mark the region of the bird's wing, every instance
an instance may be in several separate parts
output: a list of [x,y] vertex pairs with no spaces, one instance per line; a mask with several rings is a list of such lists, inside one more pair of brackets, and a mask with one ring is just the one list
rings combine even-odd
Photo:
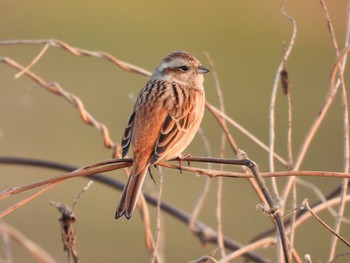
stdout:
[[122,157],[124,158],[126,155],[129,149],[132,136],[132,133],[135,116],[135,112],[134,110],[130,117],[126,128],[125,129],[121,144],[122,148]]
[[185,133],[189,132],[196,120],[197,115],[195,109],[196,111],[195,99],[194,94],[189,94],[187,98],[182,103],[181,107],[176,107],[177,104],[175,103],[173,108],[169,112],[164,121],[162,126],[157,140],[155,146],[154,151],[151,157],[150,163],[153,164],[161,160],[166,156],[172,151],[178,147],[177,144],[181,138]]

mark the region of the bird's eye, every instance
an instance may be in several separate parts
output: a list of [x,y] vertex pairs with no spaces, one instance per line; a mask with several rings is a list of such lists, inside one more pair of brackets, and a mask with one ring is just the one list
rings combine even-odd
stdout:
[[179,71],[186,72],[189,70],[189,67],[185,66],[179,66],[178,68],[181,70]]

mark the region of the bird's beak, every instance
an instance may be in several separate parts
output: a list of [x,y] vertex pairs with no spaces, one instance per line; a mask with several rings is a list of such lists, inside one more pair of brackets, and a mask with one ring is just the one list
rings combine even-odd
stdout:
[[197,72],[201,74],[207,73],[210,71],[208,69],[203,66],[199,66],[198,71]]

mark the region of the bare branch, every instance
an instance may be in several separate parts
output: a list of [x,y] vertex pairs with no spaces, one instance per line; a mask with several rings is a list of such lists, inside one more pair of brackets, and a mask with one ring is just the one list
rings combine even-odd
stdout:
[[95,120],[93,116],[86,110],[82,101],[76,96],[68,92],[61,88],[61,86],[57,83],[50,83],[41,78],[15,61],[9,58],[4,57],[0,57],[0,63],[4,63],[12,67],[21,71],[39,85],[54,94],[61,96],[67,100],[71,105],[78,109],[80,116],[84,123],[94,126],[102,134],[105,147],[110,148],[114,148],[116,147],[109,135],[109,131],[105,125]]
[[0,221],[0,232],[2,233],[6,233],[13,239],[21,245],[26,248],[29,253],[39,262],[42,263],[56,263],[55,259],[50,255],[43,249],[25,236],[19,231],[7,223],[3,221]]
[[0,41],[0,46],[11,45],[11,46],[16,45],[49,45],[49,46],[62,49],[76,56],[88,56],[103,59],[108,61],[116,65],[122,69],[128,72],[140,74],[146,76],[150,76],[151,74],[150,72],[141,68],[124,61],[120,60],[109,54],[105,52],[91,51],[75,47],[72,46],[63,41],[54,39],[44,39],[24,40],[4,40]]
[[223,263],[228,262],[231,260],[237,259],[239,257],[243,254],[261,247],[271,246],[272,245],[276,245],[276,239],[274,238],[264,238],[266,239],[259,240],[243,247],[240,249],[233,252],[220,260],[219,263]]
[[313,211],[310,207],[306,199],[303,203],[303,206],[308,210],[311,215],[315,217],[316,220],[320,223],[328,230],[334,235],[347,246],[350,248],[350,243],[344,238],[335,231],[327,224],[314,212]]
[[[235,121],[224,113],[208,102],[206,102],[206,108],[215,116],[213,117],[218,116],[224,119],[230,124],[234,127],[241,132],[255,143],[261,148],[267,152],[269,151],[269,147],[265,144],[259,139]],[[285,160],[279,155],[275,153],[273,155],[280,163],[286,167],[288,167],[288,162]]]
[[31,63],[27,66],[20,72],[15,75],[15,77],[16,79],[20,77],[21,76],[38,62],[47,50],[48,50],[49,46],[47,43],[42,49],[38,55],[33,59]]
[[[284,52],[283,57],[277,69],[274,80],[271,94],[271,98],[269,110],[269,122],[270,120],[269,129],[269,168],[270,172],[274,172],[275,168],[274,161],[274,156],[275,148],[274,150],[275,142],[275,107],[277,92],[278,83],[280,75],[285,66],[285,64],[288,59],[291,52],[293,48],[297,33],[297,27],[296,20],[291,16],[286,13],[284,9],[284,0],[282,0],[280,6],[280,11],[284,17],[292,23],[292,35],[290,40]],[[276,182],[273,177],[271,181],[272,183],[272,188],[275,196],[279,199],[279,193]]]
[[[217,195],[216,202],[217,200],[216,209],[216,219],[217,223],[218,241],[219,246],[221,255],[221,257],[225,257],[225,252],[223,236],[222,223],[222,193],[223,183],[222,178],[219,178],[217,185]],[[223,112],[225,112],[224,102],[221,87],[217,73],[215,69],[214,62],[210,59],[209,53],[205,53],[211,67],[213,76],[214,77],[216,90],[219,101],[220,109]],[[221,137],[220,154],[220,158],[224,158],[225,154],[226,137],[225,130],[227,131],[228,129],[225,121],[223,120],[222,124],[225,127],[222,132]],[[235,154],[237,155],[238,149],[234,142],[229,141],[231,142],[231,146],[234,150]],[[220,164],[220,170],[223,170],[223,164]]]
[[[343,139],[344,151],[343,172],[349,172],[350,149],[349,136],[349,119],[348,98],[344,78],[345,62],[345,58],[339,70],[339,76],[338,83],[340,82],[342,93],[343,115]],[[348,189],[349,179],[344,179],[342,183],[341,191],[340,195],[342,199],[334,225],[335,232],[339,233],[345,209],[345,198],[347,194]],[[337,57],[339,57],[339,49],[336,38],[335,33],[331,19],[325,1],[321,0],[321,5],[324,11],[327,23],[336,53]],[[345,37],[345,46],[349,45],[350,39],[350,0],[348,4],[348,9],[346,15],[347,19]],[[334,257],[336,249],[338,238],[335,236],[333,236],[331,244],[329,259],[330,260]]]
[[319,112],[313,122],[302,144],[294,164],[294,170],[298,170],[305,155],[318,128],[322,122],[329,109],[330,106],[333,101],[334,97],[338,90],[340,83],[335,84],[336,75],[341,68],[341,64],[345,65],[347,58],[347,56],[350,51],[350,46],[346,46],[341,52],[337,58],[335,63],[332,69],[329,84],[328,92],[326,96]]
[[[23,158],[7,157],[0,157],[0,163],[6,163],[24,165],[53,169],[63,171],[74,171],[79,169],[69,166],[46,161]],[[204,223],[198,220],[193,223],[193,228],[192,230],[195,236],[204,244],[212,243],[216,245],[218,241],[216,232]],[[187,214],[180,209],[169,204],[161,200],[161,209],[186,225],[188,225],[191,220],[191,216]],[[121,191],[124,187],[124,185],[108,177],[98,174],[93,174],[88,177],[96,181],[115,188]],[[226,249],[233,251],[241,248],[243,245],[227,237],[224,237],[224,244]],[[242,256],[255,262],[264,263],[271,262],[254,252],[248,252]],[[148,203],[154,206],[158,203],[157,199],[147,194],[143,194]],[[113,162],[119,160],[107,160],[91,166],[96,168],[98,165],[113,164]],[[194,157],[194,159],[204,160],[202,158]],[[178,165],[176,169],[179,169]],[[109,168],[105,170],[110,170]]]
[[[196,202],[195,207],[194,207],[191,215],[191,219],[189,223],[189,227],[191,231],[195,231],[195,223],[203,206],[208,193],[211,185],[211,182],[210,177],[207,177],[204,186],[202,187],[202,191]],[[207,156],[211,156],[211,150],[209,142],[206,137],[203,130],[200,128],[198,132],[198,133],[204,144],[205,151]],[[207,169],[210,170],[212,169],[212,165],[213,164],[209,163],[207,165]]]
[[161,217],[161,204],[163,188],[163,174],[161,169],[159,169],[160,179],[159,186],[159,190],[157,198],[158,199],[156,208],[157,210],[156,232],[156,238],[154,244],[153,252],[151,262],[154,263],[161,262],[159,250],[161,245],[162,226]]

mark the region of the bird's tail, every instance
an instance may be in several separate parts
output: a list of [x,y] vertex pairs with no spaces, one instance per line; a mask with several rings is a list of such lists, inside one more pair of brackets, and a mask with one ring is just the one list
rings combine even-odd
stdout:
[[130,219],[136,206],[141,190],[142,186],[148,170],[148,166],[141,169],[137,169],[137,167],[133,166],[129,175],[128,180],[123,190],[121,198],[115,214],[115,219],[118,219],[124,215],[128,219]]

